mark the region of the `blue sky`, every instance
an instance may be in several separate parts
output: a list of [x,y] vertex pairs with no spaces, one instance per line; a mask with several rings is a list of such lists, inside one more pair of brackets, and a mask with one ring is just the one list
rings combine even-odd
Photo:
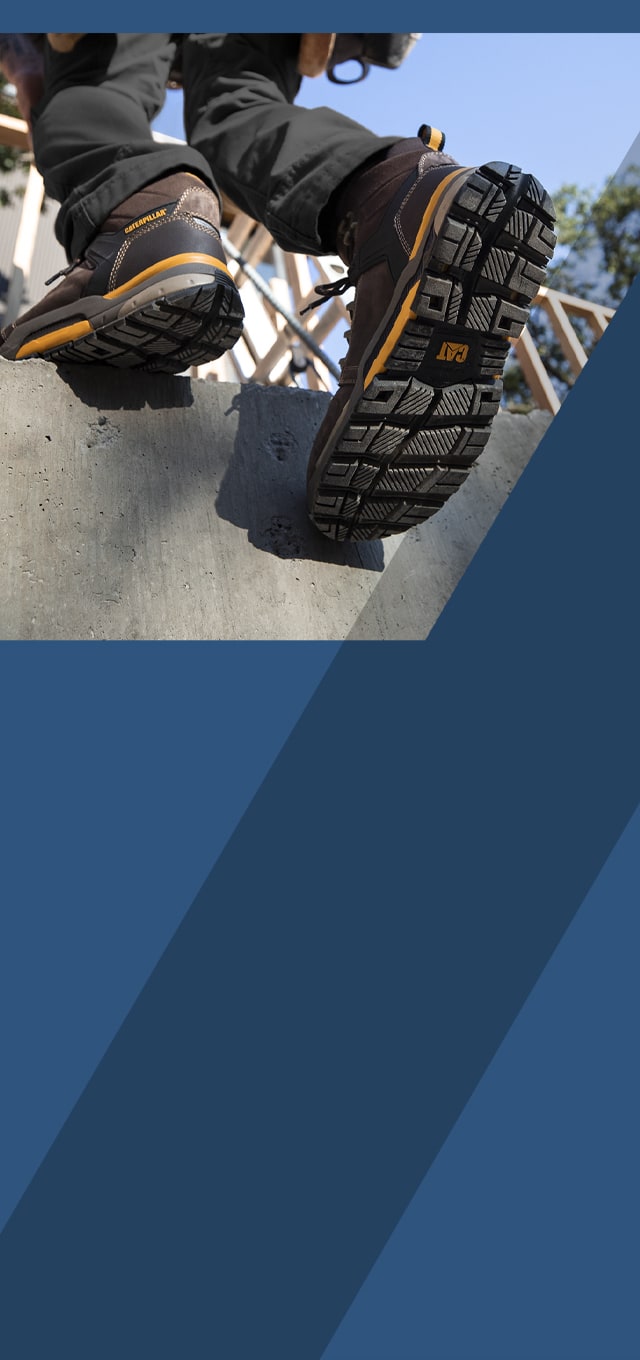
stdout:
[[[304,82],[297,102],[307,106],[330,105],[381,134],[413,135],[422,121],[434,124],[447,132],[447,150],[464,164],[494,159],[511,160],[534,172],[552,192],[566,181],[598,186],[616,170],[640,129],[640,101],[637,94],[640,63],[640,34],[425,34],[399,71],[373,70],[363,83],[342,89],[322,77]],[[156,126],[179,137],[182,133],[180,96],[170,96]]]

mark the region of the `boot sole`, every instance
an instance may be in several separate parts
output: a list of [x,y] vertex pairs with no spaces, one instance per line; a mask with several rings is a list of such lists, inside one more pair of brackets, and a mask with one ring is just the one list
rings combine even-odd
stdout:
[[531,302],[541,287],[555,245],[553,204],[538,180],[507,163],[493,162],[471,171],[461,172],[444,197],[423,242],[400,279],[384,319],[361,362],[352,396],[309,474],[309,511],[318,529],[331,539],[375,539],[404,531],[429,519],[463,483],[489,437],[491,423],[498,409],[502,390],[501,375],[511,342],[525,327]]
[[0,356],[16,360],[37,357],[58,363],[99,363],[117,367],[178,374],[189,366],[213,361],[231,348],[242,334],[244,311],[240,296],[230,275],[214,264],[207,266],[200,263],[195,268],[169,267],[148,282],[129,290],[118,289],[118,297],[87,297],[47,317],[47,329],[34,333],[33,325],[12,332],[9,343],[0,350]]

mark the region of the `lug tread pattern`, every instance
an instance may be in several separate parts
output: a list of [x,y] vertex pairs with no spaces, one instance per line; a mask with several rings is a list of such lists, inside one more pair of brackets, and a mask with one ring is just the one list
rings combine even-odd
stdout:
[[[425,262],[413,313],[386,361],[384,372],[375,377],[356,405],[332,449],[329,445],[311,513],[316,526],[327,536],[337,541],[380,538],[415,527],[435,514],[464,481],[489,438],[491,423],[500,405],[502,370],[511,342],[526,325],[529,307],[545,278],[545,269],[555,246],[553,206],[543,187],[531,176],[506,163],[493,162],[470,174],[459,190]],[[450,353],[452,362],[437,361]]]
[[211,283],[170,293],[97,329],[90,334],[41,356],[53,362],[102,363],[116,367],[178,374],[192,365],[208,362],[218,358],[235,344],[242,332],[244,309],[235,285],[222,279],[212,279]]

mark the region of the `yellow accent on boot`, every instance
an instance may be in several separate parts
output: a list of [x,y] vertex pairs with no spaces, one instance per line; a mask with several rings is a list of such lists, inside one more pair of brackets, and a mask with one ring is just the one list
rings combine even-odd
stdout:
[[[415,319],[416,313],[411,311],[411,307],[420,283],[418,279],[405,299],[392,328],[377,356],[373,360],[367,372],[364,382],[364,391],[368,387],[374,377],[385,369],[386,362],[396,343],[409,320]],[[417,253],[436,212],[437,208],[447,189],[454,182],[467,176],[470,172],[467,167],[458,167],[443,179],[429,201],[421,222],[410,256],[412,260]]]
[[397,316],[394,324],[387,338],[383,347],[369,369],[364,382],[364,390],[366,390],[373,379],[378,373],[384,370],[387,359],[408,322],[416,317],[416,313],[412,311],[412,304],[418,289],[421,280],[417,280],[407,296]]
[[426,144],[429,149],[436,152],[441,150],[445,140],[445,136],[439,129],[432,127],[430,138]]
[[438,353],[435,357],[437,361],[443,361],[449,363],[455,362],[462,363],[466,360],[469,352],[469,345],[462,343],[444,341]]
[[30,357],[35,354],[41,354],[78,339],[92,332],[92,327],[89,321],[84,320],[48,333],[24,344],[18,351],[16,355],[16,360]]
[[144,270],[126,283],[119,286],[104,295],[109,300],[119,297],[135,287],[165,270],[182,265],[193,265],[212,264],[218,269],[223,271],[233,282],[233,278],[226,264],[215,257],[205,254],[188,252],[169,257]]

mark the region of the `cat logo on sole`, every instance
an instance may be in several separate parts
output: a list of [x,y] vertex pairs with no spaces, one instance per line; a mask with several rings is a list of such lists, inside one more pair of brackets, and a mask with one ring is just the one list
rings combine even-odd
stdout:
[[469,344],[449,342],[443,342],[440,351],[436,356],[436,360],[451,362],[464,363],[468,355],[469,349]]

